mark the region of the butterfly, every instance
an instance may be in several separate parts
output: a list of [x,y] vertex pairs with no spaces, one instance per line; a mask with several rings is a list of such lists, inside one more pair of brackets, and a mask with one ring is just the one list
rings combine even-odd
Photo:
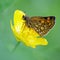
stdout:
[[31,17],[31,18],[27,16],[23,16],[23,18],[26,22],[26,26],[28,26],[28,27],[33,29],[41,36],[43,36],[48,33],[51,28],[55,25],[55,16],[50,16],[46,17],[38,16]]

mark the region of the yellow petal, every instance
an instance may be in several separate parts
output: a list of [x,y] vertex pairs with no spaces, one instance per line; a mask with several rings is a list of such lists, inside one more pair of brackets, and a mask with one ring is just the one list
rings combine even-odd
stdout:
[[17,10],[14,12],[14,25],[17,25],[19,23],[24,22],[24,20],[22,20],[23,14],[25,17],[25,13],[21,12],[23,11]]
[[25,17],[25,13],[21,12],[23,11],[17,10],[16,10],[14,14],[14,24],[13,26],[11,20],[10,22],[11,28],[14,34],[17,39],[17,41],[19,41],[23,42],[26,46],[30,46],[30,47],[34,48],[39,45],[47,45],[48,43],[46,39],[41,37],[42,38],[38,38],[36,37],[40,35],[36,32],[36,31],[31,28],[27,27],[25,23],[27,21],[23,20],[23,14]]

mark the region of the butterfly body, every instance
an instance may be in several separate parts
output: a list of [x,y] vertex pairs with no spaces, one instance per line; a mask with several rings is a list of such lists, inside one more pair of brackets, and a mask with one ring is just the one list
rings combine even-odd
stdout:
[[23,16],[24,20],[26,20],[26,25],[30,28],[34,29],[40,36],[44,36],[47,32],[48,33],[49,30],[54,26],[55,22],[55,17],[53,16],[44,17],[36,16],[30,18],[26,16]]

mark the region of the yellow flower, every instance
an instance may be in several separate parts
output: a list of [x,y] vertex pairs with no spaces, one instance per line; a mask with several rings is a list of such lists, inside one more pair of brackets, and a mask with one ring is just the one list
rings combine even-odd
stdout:
[[23,18],[23,14],[25,17],[25,13],[19,10],[16,10],[14,13],[14,19],[13,24],[12,26],[12,21],[10,21],[11,28],[15,36],[17,41],[20,42],[22,42],[27,46],[34,48],[38,45],[47,45],[48,43],[46,39],[41,37],[39,38],[36,37],[40,35],[31,28],[27,27],[25,23],[27,21],[23,20],[22,16]]

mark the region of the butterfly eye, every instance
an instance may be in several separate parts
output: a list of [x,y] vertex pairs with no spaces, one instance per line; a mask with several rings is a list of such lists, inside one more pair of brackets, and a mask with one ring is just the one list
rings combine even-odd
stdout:
[[23,14],[23,19],[26,20],[26,18]]
[[27,20],[27,17],[23,15],[23,19],[26,20]]
[[27,21],[29,20],[29,17],[23,15],[23,19]]

